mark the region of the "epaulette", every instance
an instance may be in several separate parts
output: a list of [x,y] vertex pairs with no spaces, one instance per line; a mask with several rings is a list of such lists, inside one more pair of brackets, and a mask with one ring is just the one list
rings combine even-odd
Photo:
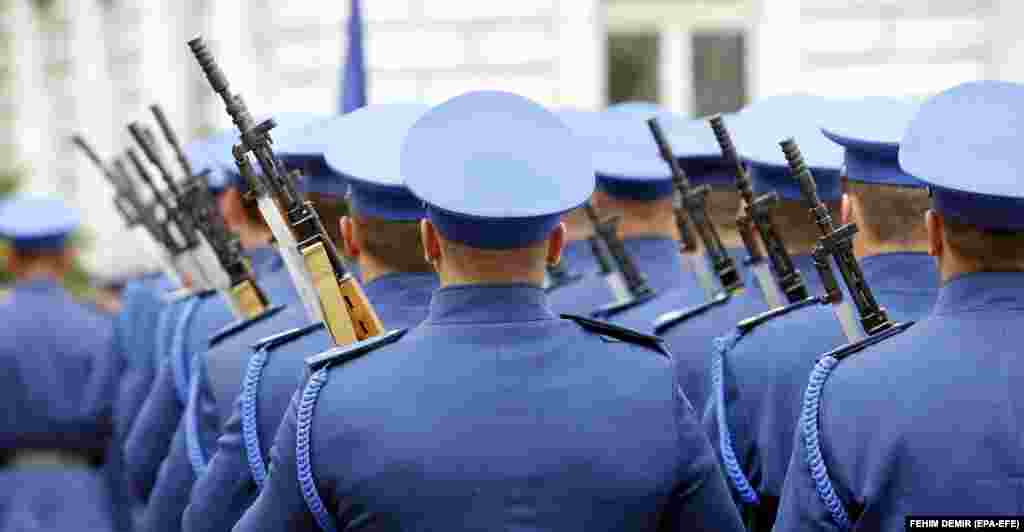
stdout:
[[821,300],[817,297],[809,297],[802,300],[782,307],[776,308],[744,320],[738,323],[737,327],[741,332],[745,334],[762,324],[778,317],[786,315],[797,310],[817,304],[821,304]]
[[719,306],[727,302],[732,298],[730,293],[722,291],[715,294],[715,296],[709,301],[696,306],[676,311],[668,312],[659,316],[654,323],[654,330],[656,334],[661,334],[671,328],[692,318],[703,314],[712,308]]
[[671,358],[662,339],[656,336],[645,334],[635,330],[581,316],[568,314],[560,314],[561,318],[573,321],[585,329],[598,334],[605,338],[641,345],[655,350],[664,356]]
[[626,301],[613,303],[603,306],[589,314],[591,318],[607,319],[626,310],[640,305],[658,296],[658,294],[652,291],[645,295],[640,297],[634,297]]
[[310,371],[314,372],[325,367],[348,362],[364,355],[380,347],[391,344],[397,341],[406,333],[408,329],[395,329],[378,336],[354,343],[347,346],[337,347],[321,353],[306,358],[305,362]]
[[272,350],[290,341],[304,336],[312,332],[324,327],[323,322],[317,322],[306,326],[288,330],[263,339],[252,345],[253,351],[268,350]]
[[251,318],[237,320],[225,326],[211,335],[207,345],[210,349],[228,337],[245,330],[254,324],[258,323],[276,314],[285,308],[285,305],[275,305],[266,309],[261,313]]
[[915,322],[910,321],[902,323],[898,323],[880,332],[855,342],[841,346],[823,355],[822,358],[831,356],[837,360],[841,360],[892,337],[902,333],[909,329]]

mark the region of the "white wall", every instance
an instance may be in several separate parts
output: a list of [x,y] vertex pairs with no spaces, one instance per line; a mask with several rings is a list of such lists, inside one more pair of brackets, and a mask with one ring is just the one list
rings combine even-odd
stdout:
[[[110,190],[98,173],[66,143],[71,132],[82,131],[106,157],[130,144],[124,126],[131,120],[151,120],[147,105],[159,101],[185,141],[208,129],[230,127],[230,120],[199,70],[184,42],[196,34],[204,34],[236,91],[243,95],[255,115],[276,111],[335,112],[340,64],[343,59],[348,2],[249,0],[54,0],[57,25],[43,25],[32,0],[0,0],[0,38],[12,44],[6,92],[0,98],[0,155],[7,153],[0,168],[23,168],[29,172],[29,190],[63,194],[83,210],[95,244],[84,258],[98,271],[135,270],[147,261],[110,206]],[[486,88],[516,91],[547,104],[598,108],[603,102],[605,79],[603,17],[599,0],[363,0],[370,103],[420,100],[434,104],[466,90]]]

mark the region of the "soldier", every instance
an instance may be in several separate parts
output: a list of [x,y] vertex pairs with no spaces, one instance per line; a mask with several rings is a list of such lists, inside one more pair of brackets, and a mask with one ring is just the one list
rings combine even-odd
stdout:
[[1024,159],[1020,146],[1024,138],[1024,85],[984,80],[959,85],[926,101],[909,125],[900,142],[899,161],[902,170],[930,186],[932,206],[925,216],[929,254],[936,258],[941,284],[933,311],[908,329],[894,328],[883,339],[865,343],[845,356],[823,355],[811,374],[780,505],[776,530],[903,530],[907,515],[1011,515],[1019,512],[1021,471],[1024,467],[1020,446],[1021,390],[1020,347],[1013,332],[1024,324],[1024,182],[1021,177]]
[[[206,350],[210,337],[218,330],[234,320],[230,310],[216,292],[207,291],[180,302],[165,320],[172,334],[162,343],[165,351],[157,353],[161,366],[125,443],[126,468],[134,495],[146,501],[158,473],[160,463],[167,453],[187,399],[191,361],[193,356]],[[242,198],[248,187],[236,170],[232,172],[233,158],[230,154],[231,134],[225,132],[211,138],[205,146],[211,169],[211,190],[217,194],[219,208],[229,228],[237,232],[254,274],[271,300],[280,302],[295,301],[297,297],[277,250],[270,245],[271,234],[254,203]],[[297,129],[318,118],[307,114],[287,114],[282,129]],[[199,148],[188,150],[198,158]]]
[[332,530],[371,524],[379,530],[472,530],[525,527],[540,530],[741,530],[741,525],[693,412],[671,379],[670,356],[656,338],[587,319],[558,319],[552,312],[541,287],[546,263],[557,262],[565,233],[558,216],[584,203],[593,191],[594,179],[589,153],[555,116],[527,99],[503,92],[475,92],[459,96],[431,110],[415,124],[405,142],[400,163],[406,185],[428,206],[421,233],[427,258],[439,272],[442,287],[434,294],[427,319],[421,325],[307,359],[313,374],[305,390],[295,394],[275,442],[271,470],[258,499],[235,530]]
[[[832,312],[823,305],[791,305],[785,313],[773,313],[773,317],[739,329],[722,343],[713,366],[712,391],[704,422],[737,499],[749,508],[754,529],[769,530],[773,524],[793,443],[792,437],[800,412],[800,398],[817,356],[848,341]],[[845,189],[839,214],[843,224],[854,223],[858,229],[852,247],[875,297],[898,320],[916,319],[931,309],[935,299],[937,275],[933,260],[925,253],[927,242],[921,213],[928,207],[928,197],[920,182],[900,170],[897,159],[900,136],[919,106],[910,100],[870,98],[851,106],[843,116],[833,117],[824,132],[828,138],[845,148]]]
[[[398,164],[403,139],[411,126],[429,107],[418,104],[371,105],[334,119],[298,139],[285,138],[277,143],[283,161],[319,172],[310,179],[320,193],[340,197],[349,190],[350,215],[339,219],[344,249],[358,262],[366,294],[386,327],[413,327],[426,316],[431,294],[438,285],[437,277],[425,260],[419,236],[419,220],[425,215],[422,203],[402,184]],[[245,335],[247,342],[230,341],[213,349],[200,361],[198,407],[188,409],[198,413],[199,438],[213,456],[196,488],[184,517],[184,529],[191,531],[230,529],[253,500],[255,486],[262,485],[273,437],[294,391],[300,386],[305,355],[330,348],[332,343],[321,324],[293,324],[302,328],[288,340],[275,340],[253,354],[251,344],[287,328],[269,330],[261,325]],[[362,139],[357,149],[344,140],[354,138]],[[245,374],[245,385],[240,389],[240,376]],[[186,468],[183,477],[190,479],[192,472]],[[164,513],[169,520],[175,507]],[[186,455],[179,446],[177,456]]]
[[0,360],[4,366],[0,374],[0,386],[4,391],[5,410],[0,438],[3,489],[0,493],[0,530],[113,530],[112,503],[109,489],[99,469],[111,431],[111,419],[118,362],[112,350],[112,319],[72,300],[59,283],[71,269],[74,254],[68,237],[79,227],[79,215],[57,199],[23,196],[0,203],[0,239],[9,241],[12,247],[8,266],[17,281],[0,303]]
[[[685,298],[681,300],[672,299],[672,305],[696,304],[701,296],[693,273],[687,271],[679,251],[678,238],[672,206],[673,185],[669,171],[659,156],[643,120],[629,116],[590,113],[563,116],[575,135],[587,144],[593,155],[593,165],[596,171],[598,187],[590,201],[601,218],[619,217],[618,233],[628,254],[653,291],[658,294],[673,292]],[[550,301],[554,311],[585,315],[603,306],[624,298],[629,294],[614,294],[602,277],[590,276],[585,280],[552,293]]]
[[[809,164],[813,164],[822,199],[833,204],[840,198],[839,169],[842,153],[839,148],[822,137],[814,121],[833,112],[822,99],[808,96],[783,96],[763,100],[742,111],[731,122],[737,141],[736,147],[748,160],[751,181],[755,196],[775,191],[780,200],[773,210],[776,226],[783,238],[796,268],[801,271],[810,293],[820,291],[820,284],[816,280],[810,252],[820,233],[809,218],[798,186],[788,173],[788,167],[774,139],[784,131],[810,132],[815,137],[807,139],[800,135],[802,148]],[[703,312],[660,332],[679,362],[676,366],[679,382],[699,412],[704,412],[709,391],[709,374],[715,337],[732,328],[739,321],[769,310],[763,294],[752,284],[743,291],[741,297],[731,297],[727,303],[713,306]],[[800,115],[801,110],[815,109],[815,115]],[[788,121],[779,121],[779,116],[786,116]]]

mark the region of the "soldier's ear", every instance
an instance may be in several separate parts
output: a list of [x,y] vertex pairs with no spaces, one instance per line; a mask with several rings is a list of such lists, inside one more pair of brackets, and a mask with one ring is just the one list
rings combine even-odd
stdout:
[[429,219],[422,219],[420,223],[421,235],[421,242],[423,246],[426,261],[431,264],[435,264],[441,255],[441,244],[435,227]]
[[845,193],[841,197],[840,212],[840,222],[844,225],[850,223],[853,216],[853,201],[849,194]]
[[358,258],[361,251],[353,222],[349,216],[344,216],[339,219],[339,227],[342,238],[343,250],[346,255],[353,258]]
[[935,257],[941,257],[944,247],[943,226],[943,222],[942,218],[930,209],[925,214],[925,223],[927,231],[928,245],[928,254]]
[[550,235],[548,239],[548,246],[546,260],[548,265],[556,265],[560,260],[562,251],[565,245],[566,229],[564,222],[559,222]]

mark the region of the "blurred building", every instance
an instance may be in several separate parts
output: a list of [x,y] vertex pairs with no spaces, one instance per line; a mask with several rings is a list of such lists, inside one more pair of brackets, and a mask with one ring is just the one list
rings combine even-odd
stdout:
[[[652,99],[675,111],[694,116],[735,109],[760,96],[798,91],[836,96],[926,94],[971,78],[1024,79],[1024,36],[1010,25],[1024,18],[1024,1],[1012,0],[534,0],[363,0],[371,102],[439,101],[473,87],[514,90],[551,105],[598,108],[612,101]],[[104,154],[127,146],[126,122],[149,119],[147,104],[160,102],[185,140],[229,125],[229,120],[188,51],[185,41],[198,33],[207,38],[233,84],[256,114],[271,110],[335,112],[339,66],[343,58],[348,1],[288,0],[0,0],[0,85],[0,173],[21,172],[30,190],[59,193],[76,201],[86,214],[93,236],[88,259],[100,271],[141,268],[147,261],[110,206],[110,188],[66,140],[72,132],[84,132]]]

